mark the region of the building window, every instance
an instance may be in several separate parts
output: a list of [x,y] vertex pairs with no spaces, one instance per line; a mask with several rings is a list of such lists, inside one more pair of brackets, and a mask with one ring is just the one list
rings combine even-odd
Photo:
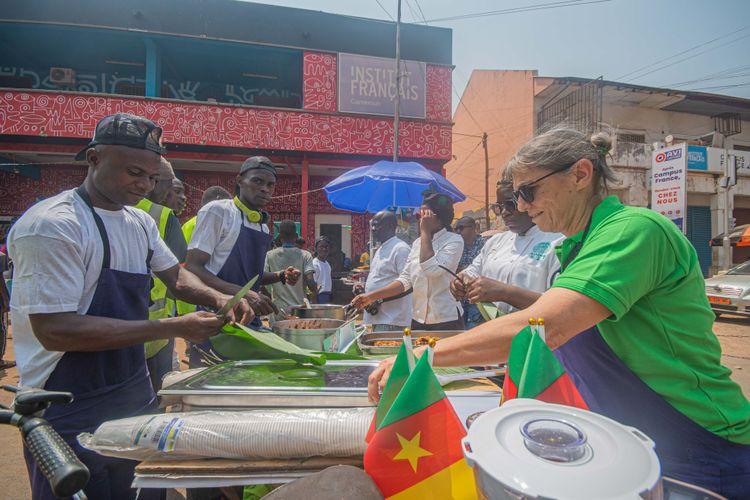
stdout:
[[748,145],[734,144],[732,148],[732,149],[740,151],[746,151],[750,152],[750,145]]
[[625,142],[635,144],[645,144],[646,142],[645,134],[625,133],[617,134],[617,142]]
[[288,108],[302,108],[302,51],[290,49],[206,40],[190,40],[174,38],[165,38],[157,41],[162,60],[162,76],[164,83],[161,97],[174,99]]

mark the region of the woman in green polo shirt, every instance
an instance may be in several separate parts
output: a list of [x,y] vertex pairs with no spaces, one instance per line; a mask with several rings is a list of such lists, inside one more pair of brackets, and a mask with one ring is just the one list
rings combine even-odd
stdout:
[[[695,249],[670,220],[648,209],[624,206],[613,196],[606,197],[607,182],[615,178],[605,160],[611,144],[605,133],[589,138],[572,129],[556,129],[529,140],[509,162],[519,209],[527,212],[542,231],[563,233],[567,238],[557,252],[563,269],[551,288],[526,310],[509,314],[437,344],[433,361],[439,366],[490,365],[506,361],[513,335],[527,325],[529,316],[545,318],[547,342],[564,365],[590,409],[640,429],[654,439],[664,475],[696,484],[731,498],[742,498],[750,492],[750,404],[720,361],[721,348],[712,330],[714,316],[708,303]],[[386,359],[370,379],[370,397],[376,401],[392,362]]]

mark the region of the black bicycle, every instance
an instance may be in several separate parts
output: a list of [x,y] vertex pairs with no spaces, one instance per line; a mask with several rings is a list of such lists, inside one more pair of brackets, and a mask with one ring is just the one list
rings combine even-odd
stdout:
[[0,404],[0,423],[15,426],[20,430],[26,447],[48,481],[55,496],[62,498],[73,498],[77,500],[83,500],[87,498],[82,490],[89,480],[90,474],[88,469],[78,458],[70,447],[45,419],[36,416],[53,404],[69,404],[73,399],[73,394],[65,392],[54,392],[37,389],[20,390],[14,386],[4,385],[3,389],[16,394],[12,409]]

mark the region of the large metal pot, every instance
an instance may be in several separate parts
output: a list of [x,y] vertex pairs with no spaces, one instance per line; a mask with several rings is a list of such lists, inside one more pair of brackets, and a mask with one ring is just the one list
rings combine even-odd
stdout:
[[290,308],[288,313],[299,318],[325,318],[341,320],[346,320],[346,315],[344,306],[333,304],[311,304],[310,307],[302,306],[294,306]]
[[282,338],[302,348],[317,351],[324,351],[324,340],[331,335],[335,334],[337,331],[345,322],[344,320],[325,318],[304,318],[302,319],[293,319],[278,321],[272,325],[272,329]]

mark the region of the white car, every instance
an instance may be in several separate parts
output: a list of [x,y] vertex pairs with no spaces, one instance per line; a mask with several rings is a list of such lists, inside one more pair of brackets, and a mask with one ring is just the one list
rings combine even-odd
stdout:
[[750,317],[750,259],[742,264],[738,265],[731,269],[725,274],[715,276],[705,280],[705,289],[711,306],[717,317],[723,313],[735,314]]

